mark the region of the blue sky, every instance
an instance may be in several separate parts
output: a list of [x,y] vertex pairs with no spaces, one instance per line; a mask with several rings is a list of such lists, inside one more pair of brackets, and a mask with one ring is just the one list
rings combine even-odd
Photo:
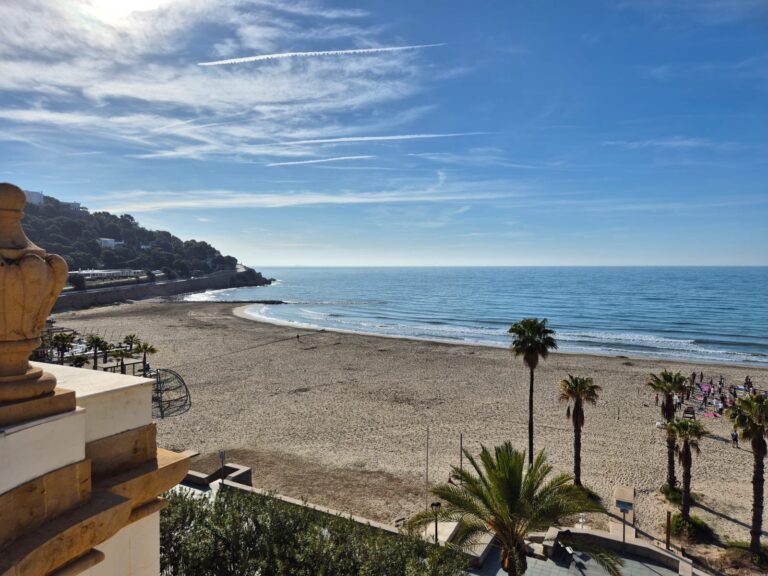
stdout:
[[0,10],[0,179],[98,210],[132,213],[145,227],[167,229],[183,238],[204,239],[251,265],[768,265],[768,4],[764,0],[406,1],[331,2],[264,0],[176,0],[94,1],[4,0]]

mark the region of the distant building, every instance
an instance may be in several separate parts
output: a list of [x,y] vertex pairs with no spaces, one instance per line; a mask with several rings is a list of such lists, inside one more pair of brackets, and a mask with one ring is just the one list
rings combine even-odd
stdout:
[[[43,205],[45,196],[42,192],[24,190],[26,198],[28,204],[33,205]],[[74,211],[88,211],[88,209],[77,202],[69,202],[59,201],[62,206]]]
[[28,204],[37,205],[42,204],[44,200],[44,196],[42,192],[24,190],[26,198]]
[[109,238],[98,238],[97,240],[101,248],[113,249],[124,245],[125,242]]
[[64,202],[60,201],[61,205],[70,209],[74,211],[88,211],[88,209],[77,202]]

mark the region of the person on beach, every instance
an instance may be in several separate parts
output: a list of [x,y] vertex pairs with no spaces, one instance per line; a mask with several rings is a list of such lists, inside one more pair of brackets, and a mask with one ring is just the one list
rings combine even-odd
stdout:
[[656,392],[655,401],[656,406],[660,405],[659,404],[659,394],[657,393]]
[[702,370],[700,373],[700,382],[703,382],[704,378],[704,375]]
[[731,432],[732,447],[738,448],[738,434],[735,430]]

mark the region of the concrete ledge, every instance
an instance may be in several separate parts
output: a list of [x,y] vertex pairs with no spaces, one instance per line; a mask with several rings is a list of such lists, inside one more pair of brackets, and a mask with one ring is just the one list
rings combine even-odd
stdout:
[[90,461],[84,460],[65,467],[55,470],[0,495],[0,551],[14,541],[61,514],[86,503],[91,495],[91,476]]
[[88,410],[85,441],[89,442],[152,423],[151,403],[152,389],[154,380],[95,370],[48,364],[32,363],[32,365],[41,367],[55,376],[62,387],[75,392],[77,405]]
[[50,393],[40,397],[16,402],[0,403],[0,426],[6,426],[39,419],[49,416],[75,410],[76,406],[75,392],[57,387]]
[[12,576],[45,575],[55,571],[76,559],[88,553],[93,547],[110,538],[129,522],[131,504],[128,499],[109,493],[96,494],[88,504],[60,516],[46,524],[32,534],[18,540],[5,552],[0,560],[0,576]]
[[184,478],[189,466],[189,456],[184,453],[176,453],[158,448],[156,458],[149,462],[120,474],[100,478],[94,481],[94,490],[103,490],[117,494],[130,500],[132,511],[136,511],[144,505],[153,501],[159,496],[176,485]]
[[51,575],[49,576],[76,576],[82,573],[103,561],[105,557],[104,553],[96,549],[92,549],[83,556],[71,562]]
[[96,440],[87,443],[85,448],[86,456],[91,460],[93,476],[97,477],[111,475],[134,468],[156,458],[157,454],[156,437],[156,425],[153,423]]
[[86,415],[83,409],[78,409],[39,420],[8,426],[0,431],[0,476],[0,495],[20,485],[58,469],[85,459],[85,441]]

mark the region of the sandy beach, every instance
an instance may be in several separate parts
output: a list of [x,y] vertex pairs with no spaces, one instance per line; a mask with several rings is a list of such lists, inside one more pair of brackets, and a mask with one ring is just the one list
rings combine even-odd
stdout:
[[[210,470],[223,448],[228,460],[252,466],[254,485],[387,522],[411,514],[424,505],[425,431],[430,426],[429,474],[432,481],[447,481],[450,465],[458,465],[459,434],[464,433],[464,446],[475,453],[481,443],[491,446],[509,439],[521,449],[526,447],[528,374],[521,361],[504,349],[456,345],[306,330],[267,324],[235,316],[232,303],[176,303],[147,301],[56,315],[59,324],[85,333],[96,332],[115,340],[132,332],[160,349],[150,364],[180,371],[188,384],[194,401],[190,412],[158,422],[158,445],[201,452],[192,467]],[[665,477],[666,453],[663,433],[654,426],[660,417],[652,392],[644,385],[648,374],[666,368],[688,375],[693,369],[705,371],[705,381],[723,375],[728,383],[741,383],[748,373],[759,388],[768,386],[768,369],[579,355],[554,354],[537,369],[535,405],[536,450],[544,448],[557,471],[572,471],[572,427],[557,396],[558,381],[570,374],[592,377],[603,389],[599,405],[587,408],[583,434],[582,481],[608,500],[616,484],[633,485],[637,491],[637,519],[640,529],[661,536],[666,507],[657,492]],[[731,448],[729,423],[723,419],[703,418],[712,435],[702,442],[702,453],[694,458],[692,488],[701,501],[692,511],[711,524],[721,537],[747,540],[751,501],[752,454],[748,447]]]

